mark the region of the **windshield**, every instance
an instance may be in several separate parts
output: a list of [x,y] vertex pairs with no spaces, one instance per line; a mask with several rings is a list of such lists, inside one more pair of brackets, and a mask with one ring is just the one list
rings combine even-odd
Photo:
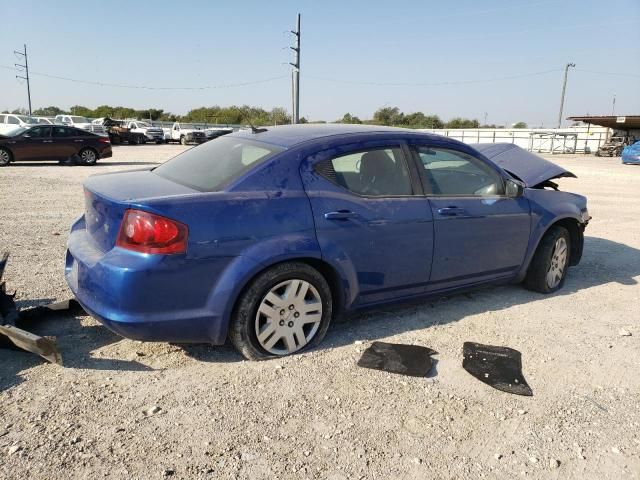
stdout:
[[153,172],[165,178],[200,191],[219,191],[258,163],[283,150],[282,148],[241,138],[227,137],[222,137],[210,141],[202,145],[188,150],[153,170]]
[[44,118],[38,118],[36,121],[36,123],[41,124],[49,124],[53,123],[48,119]]
[[188,129],[195,130],[199,128],[193,124],[185,123],[181,123],[179,124],[181,129]]
[[148,128],[152,126],[149,124],[150,123],[138,121],[137,123],[138,127]]
[[20,115],[16,115],[17,118],[24,123],[29,124],[37,124],[38,122],[34,119],[27,116]]
[[76,116],[71,116],[69,117],[73,123],[90,123],[88,119],[86,117]]

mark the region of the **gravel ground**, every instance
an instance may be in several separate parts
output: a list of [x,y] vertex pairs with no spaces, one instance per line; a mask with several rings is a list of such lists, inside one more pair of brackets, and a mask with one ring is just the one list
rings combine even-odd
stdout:
[[[380,310],[333,326],[319,349],[284,359],[257,363],[245,361],[230,347],[144,343],[121,339],[87,316],[61,316],[33,326],[38,334],[56,335],[66,366],[47,365],[31,354],[0,349],[0,478],[52,478],[52,472],[64,472],[65,478],[226,478],[285,479],[546,478],[613,479],[640,478],[640,229],[638,219],[640,167],[622,166],[618,159],[557,155],[552,160],[575,172],[579,178],[560,180],[563,189],[587,195],[593,220],[588,228],[583,263],[570,270],[564,290],[546,297],[515,286],[495,287],[409,307]],[[169,158],[184,148],[176,145],[114,147],[114,157],[91,167],[63,167],[53,164],[16,164],[0,171],[0,250],[9,249],[12,255],[5,277],[22,307],[70,297],[62,275],[68,226],[83,211],[82,182],[89,174],[143,166]],[[509,346],[522,351],[524,372],[535,396],[521,397],[499,392],[474,379],[461,368],[463,341]],[[372,340],[424,345],[437,350],[437,375],[428,379],[399,376],[356,367],[360,354]],[[623,328],[633,335],[620,335]]]

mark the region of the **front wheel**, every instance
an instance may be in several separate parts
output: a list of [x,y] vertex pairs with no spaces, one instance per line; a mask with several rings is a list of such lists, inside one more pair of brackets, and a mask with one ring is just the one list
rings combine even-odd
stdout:
[[188,142],[187,143],[187,138],[184,136],[183,135],[180,139],[180,141],[181,145],[186,146]]
[[303,263],[294,262],[278,265],[258,275],[241,295],[235,309],[229,333],[230,340],[242,355],[249,360],[260,360],[288,355],[308,349],[318,344],[325,335],[330,323],[332,314],[332,300],[331,291],[325,279],[317,270]]
[[80,151],[78,155],[80,159],[82,165],[89,165],[87,166],[94,165],[97,161],[98,157],[96,152],[90,148],[85,148]]
[[524,283],[528,289],[542,293],[552,293],[563,287],[570,261],[570,254],[571,240],[569,232],[566,228],[559,226],[554,226],[549,229],[541,241],[532,260],[525,278]]

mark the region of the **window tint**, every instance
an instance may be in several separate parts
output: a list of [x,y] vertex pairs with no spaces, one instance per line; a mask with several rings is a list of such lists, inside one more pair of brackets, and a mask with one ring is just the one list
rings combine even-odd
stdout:
[[69,128],[58,126],[54,126],[52,129],[52,136],[56,138],[61,138],[71,136],[71,133]]
[[6,115],[0,115],[0,124],[5,123]]
[[19,120],[15,117],[12,116],[8,116],[7,119],[7,123],[10,124],[20,124]]
[[418,153],[425,173],[424,186],[427,193],[435,195],[464,196],[487,196],[504,194],[503,181],[500,175],[492,168],[480,160],[468,154],[452,150],[426,147],[418,147]]
[[356,194],[375,196],[411,195],[412,191],[410,177],[401,148],[390,148],[388,149],[375,149],[337,157],[331,160],[332,169],[335,173],[335,177],[331,176],[341,186]]
[[33,127],[29,129],[29,130],[24,133],[28,134],[31,138],[48,138],[50,135],[50,127],[46,126],[41,126],[43,127]]
[[232,181],[240,176],[258,163],[283,150],[282,148],[241,138],[229,137],[222,137],[210,141],[200,146],[192,148],[153,170],[157,174],[165,178],[201,191],[219,191]]

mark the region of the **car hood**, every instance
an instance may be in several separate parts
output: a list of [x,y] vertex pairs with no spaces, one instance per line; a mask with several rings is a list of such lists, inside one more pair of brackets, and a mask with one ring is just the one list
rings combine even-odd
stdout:
[[469,145],[481,153],[506,171],[524,182],[527,187],[534,187],[548,180],[563,177],[576,177],[576,175],[553,163],[548,161],[533,153],[525,150],[513,144],[502,144],[475,144]]

